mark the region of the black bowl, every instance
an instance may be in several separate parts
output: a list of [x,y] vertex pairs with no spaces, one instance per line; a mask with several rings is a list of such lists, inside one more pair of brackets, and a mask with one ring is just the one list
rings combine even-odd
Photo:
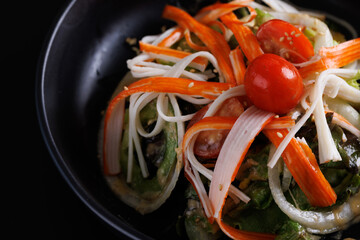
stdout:
[[[125,61],[136,54],[125,41],[127,37],[139,38],[146,35],[159,33],[162,26],[172,24],[160,18],[164,5],[171,1],[159,0],[148,1],[134,0],[130,1],[108,0],[104,1],[96,0],[76,0],[68,2],[50,34],[41,57],[39,66],[36,92],[38,116],[42,132],[49,151],[55,163],[63,177],[86,206],[122,237],[137,239],[173,239],[180,238],[175,235],[177,219],[184,209],[183,192],[186,183],[180,181],[170,199],[155,213],[143,216],[120,201],[109,188],[103,178],[97,154],[98,133],[102,116],[102,112],[106,107],[109,99],[118,82],[127,71]],[[311,7],[330,12],[356,24],[356,12],[349,1],[326,1],[327,5],[320,7],[325,1],[319,1],[317,7],[310,1],[292,1],[305,7]],[[193,6],[190,1],[182,1],[183,7],[187,7],[194,12],[199,5]],[[347,13],[337,12],[337,5],[349,11]],[[358,30],[360,26],[354,25]]]

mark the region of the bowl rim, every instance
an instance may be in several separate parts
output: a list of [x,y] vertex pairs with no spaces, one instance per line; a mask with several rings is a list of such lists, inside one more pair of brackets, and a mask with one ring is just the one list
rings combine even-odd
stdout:
[[53,45],[62,24],[70,12],[78,1],[79,0],[68,0],[59,11],[59,15],[55,18],[43,43],[38,60],[36,72],[35,91],[35,101],[36,113],[41,135],[52,160],[60,174],[65,181],[75,194],[83,203],[87,208],[115,232],[115,234],[132,239],[153,239],[151,238],[118,218],[98,202],[95,197],[88,193],[85,188],[78,180],[78,176],[67,164],[56,145],[56,144],[49,126],[49,120],[46,111],[46,107],[44,83],[47,81],[45,75],[48,68],[48,62]]

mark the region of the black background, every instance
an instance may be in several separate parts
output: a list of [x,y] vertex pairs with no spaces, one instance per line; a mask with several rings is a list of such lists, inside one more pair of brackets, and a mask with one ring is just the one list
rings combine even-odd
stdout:
[[[3,235],[10,234],[8,239],[19,239],[19,237],[34,237],[38,239],[118,239],[111,229],[106,226],[84,205],[67,184],[58,171],[48,152],[41,135],[36,115],[35,100],[35,83],[37,67],[40,52],[47,37],[63,8],[69,1],[61,0],[51,0],[17,1],[3,1],[1,38],[3,43],[1,58],[2,58],[2,82],[6,85],[2,87],[3,125],[4,152],[2,156],[1,179],[2,190],[0,195],[3,200],[2,222]],[[321,9],[326,3],[329,11],[350,21],[356,19],[358,30],[360,21],[357,15],[360,11],[358,1],[354,0],[333,1],[335,0],[322,1],[294,0],[298,3],[302,2],[305,6]]]
[[35,85],[38,60],[44,44],[63,8],[69,2],[65,0],[53,0],[17,1],[3,1],[2,10],[2,25],[1,34],[3,42],[2,53],[3,62],[2,66],[3,80],[6,87],[2,87],[4,107],[3,114],[5,137],[5,153],[3,154],[2,181],[1,187],[4,191],[0,195],[3,200],[3,210],[0,218],[5,221],[1,226],[3,236],[9,234],[2,239],[21,239],[25,237],[40,239],[118,239],[109,227],[105,226],[81,201],[71,189],[59,173],[47,150],[40,131],[36,114],[35,101]]

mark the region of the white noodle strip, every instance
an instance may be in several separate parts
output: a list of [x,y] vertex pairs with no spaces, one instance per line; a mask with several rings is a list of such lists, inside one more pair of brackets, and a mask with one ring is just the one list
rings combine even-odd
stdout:
[[[174,57],[176,56],[171,56],[163,54],[159,54],[150,52],[146,52],[151,58],[158,59],[162,59],[162,60],[174,63],[176,63],[183,59],[182,58]],[[200,64],[194,61],[192,61],[187,65],[189,66],[199,70],[199,71],[204,72],[206,68],[207,65],[203,64]]]
[[[313,114],[315,121],[316,128],[318,141],[319,159],[319,163],[322,164],[331,161],[338,161],[342,160],[342,159],[337,149],[330,130],[326,120],[325,111],[323,104],[322,94],[318,95],[320,94],[315,90],[315,87],[310,95],[310,99],[313,103],[316,99],[317,101]],[[325,86],[321,86],[322,90]],[[324,83],[323,81],[323,85],[325,85]]]
[[[317,79],[313,88],[312,93],[311,91],[312,99],[311,106],[307,109],[305,113],[295,125],[289,132],[280,144],[271,160],[269,161],[268,166],[269,168],[273,168],[277,162],[286,147],[298,131],[305,123],[310,116],[314,111],[316,106],[320,101],[322,104],[322,97],[326,82],[326,77],[330,74],[345,74],[349,70],[339,69],[329,69],[322,72]],[[338,152],[335,146],[335,150],[333,150],[327,156],[333,155],[334,159],[329,160],[335,160],[338,158],[337,156]],[[333,142],[332,137],[331,139],[327,139],[324,141]],[[321,135],[319,138],[319,145],[321,140],[322,142],[323,140]],[[318,120],[316,124],[324,124]],[[325,127],[329,128],[325,120]],[[324,157],[320,157],[323,159],[324,161]],[[322,113],[324,116],[324,111]],[[334,146],[332,145],[327,147]],[[337,152],[336,155],[335,151]]]
[[212,102],[212,100],[205,98],[199,98],[192,96],[181,94],[176,94],[174,95],[184,100],[193,104],[199,105],[203,105],[208,104],[211,102]]
[[[356,103],[360,103],[360,90],[357,89],[347,84],[345,80],[333,74],[332,74],[328,76],[326,85],[325,90],[325,92],[329,97],[334,98],[338,96],[345,100]],[[358,71],[359,70],[354,70],[354,77]]]
[[245,85],[241,85],[234,87],[224,92],[218,97],[214,100],[214,101],[210,106],[207,112],[205,113],[204,118],[209,116],[213,116],[219,109],[224,101],[232,97],[247,95],[246,94],[244,86]]
[[[196,158],[193,151],[197,136],[199,132],[201,132],[199,131],[196,131],[186,144],[185,147],[186,157],[190,163],[193,169],[195,169],[205,177],[211,181],[213,177],[213,171],[210,170],[203,166]],[[251,200],[249,197],[233,185],[230,185],[229,191],[235,196],[244,202],[247,203]],[[208,128],[210,129],[206,129],[200,130],[203,131],[211,131],[215,130],[216,132],[216,129]]]
[[134,94],[130,96],[129,115],[129,154],[127,182],[131,182],[132,177],[133,159],[133,148],[132,146],[130,150],[130,145],[133,146],[134,144],[139,164],[143,177],[146,178],[149,174],[143,153],[142,152],[140,140],[136,128],[136,117],[138,110],[139,106],[141,105],[144,100],[150,102],[150,99],[154,99],[154,93],[144,93],[139,96],[139,94]]
[[173,27],[160,34],[155,35],[151,35],[145,36],[141,39],[141,41],[149,44],[157,45],[164,39],[170,35],[175,29],[175,27]]
[[[138,109],[137,111],[136,118],[136,128],[138,132],[142,137],[149,138],[155,136],[160,133],[163,128],[164,124],[164,120],[158,115],[155,126],[151,132],[146,132],[143,127],[140,121],[140,117],[139,114],[142,108],[151,101],[157,97],[158,97],[159,94],[157,93],[153,93],[152,96],[152,98],[150,98],[146,101],[143,101],[141,105]],[[166,111],[168,108],[167,101],[163,104],[165,105],[164,108]]]
[[124,118],[125,103],[125,99],[121,99],[114,109],[108,122],[106,137],[105,153],[108,169],[109,174],[118,174],[120,171],[120,161],[119,146],[121,142]]
[[167,102],[166,94],[164,93],[160,93],[162,94],[159,94],[157,105],[157,111],[160,117],[166,121],[169,122],[182,122],[191,120],[195,114],[182,115],[178,116],[167,116],[164,112],[164,103]]
[[[134,157],[133,144],[133,133],[136,131],[132,131],[133,127],[131,125],[135,123],[131,121],[130,120],[130,113],[129,115],[129,122],[128,141],[128,157],[127,176],[127,182],[130,183],[132,179],[132,173]],[[132,109],[135,101],[141,94],[142,93],[136,93],[130,96],[129,110],[129,114]]]
[[[147,61],[145,61],[151,59],[151,57],[147,54],[143,53],[127,61],[127,65],[131,72],[133,76],[133,77],[138,78],[150,77],[163,75],[173,68],[173,66],[165,65]],[[206,71],[203,73],[193,73],[188,71],[184,69],[181,73],[183,75],[191,79],[197,80],[200,81],[205,81],[215,76],[214,74],[208,71]]]
[[[174,110],[174,113],[175,117],[179,117],[182,116],[178,103],[174,94],[168,94],[168,96],[170,100],[170,102]],[[183,121],[177,121],[178,139],[178,144],[180,147],[185,133],[185,126]]]
[[333,123],[338,125],[342,128],[347,130],[353,134],[357,137],[359,138],[360,136],[360,130],[355,127],[355,126],[351,124],[347,124],[346,122],[342,121],[339,119],[335,117],[333,117],[332,122]]
[[190,164],[188,162],[186,165],[185,163],[185,168],[184,170],[189,178],[191,179],[191,183],[193,184],[201,203],[204,210],[204,212],[207,218],[211,218],[213,216],[213,212],[211,206],[209,198],[206,191],[203,183],[196,169],[192,169]]
[[333,211],[322,212],[308,211],[303,211],[297,208],[293,205],[287,201],[282,191],[279,176],[279,172],[277,167],[272,168],[268,168],[268,172],[269,186],[274,200],[281,210],[291,219],[299,223],[308,229],[307,231],[318,234],[326,234],[334,232],[343,229],[360,214],[360,210],[359,206],[360,202],[360,192],[351,197],[349,200],[340,206],[336,207]]
[[175,64],[165,75],[166,76],[168,76],[179,77],[184,70],[189,64],[191,62],[197,57],[201,56],[206,58],[211,62],[214,67],[220,74],[219,79],[220,77],[220,82],[221,82],[225,81],[222,79],[224,79],[218,66],[218,64],[216,58],[210,53],[205,51],[201,51],[190,55],[184,58]]

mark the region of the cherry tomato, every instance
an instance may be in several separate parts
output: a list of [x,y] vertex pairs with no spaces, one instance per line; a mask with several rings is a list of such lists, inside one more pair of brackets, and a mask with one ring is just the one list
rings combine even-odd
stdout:
[[284,114],[288,112],[298,104],[303,92],[303,85],[302,78],[297,69],[290,63],[280,56],[273,54],[262,54],[250,63],[245,74],[244,83],[246,94],[254,105],[261,109],[279,114]]
[[297,28],[293,25],[285,21],[277,19],[273,19],[266,22],[261,25],[258,30],[256,36],[259,42],[261,47],[265,53],[272,53],[283,57],[287,60],[293,63],[299,63],[304,62],[314,55],[314,50],[312,45],[309,39]]
[[[199,134],[194,145],[194,154],[203,159],[213,159],[217,157],[225,140],[225,139],[228,134],[229,130],[216,130],[212,131],[204,131]],[[221,106],[221,108],[214,114],[217,116],[238,117],[244,110],[243,106],[237,98],[233,97],[225,101]],[[198,121],[203,118],[209,107],[209,104],[198,111],[190,122],[188,128],[194,124]]]

